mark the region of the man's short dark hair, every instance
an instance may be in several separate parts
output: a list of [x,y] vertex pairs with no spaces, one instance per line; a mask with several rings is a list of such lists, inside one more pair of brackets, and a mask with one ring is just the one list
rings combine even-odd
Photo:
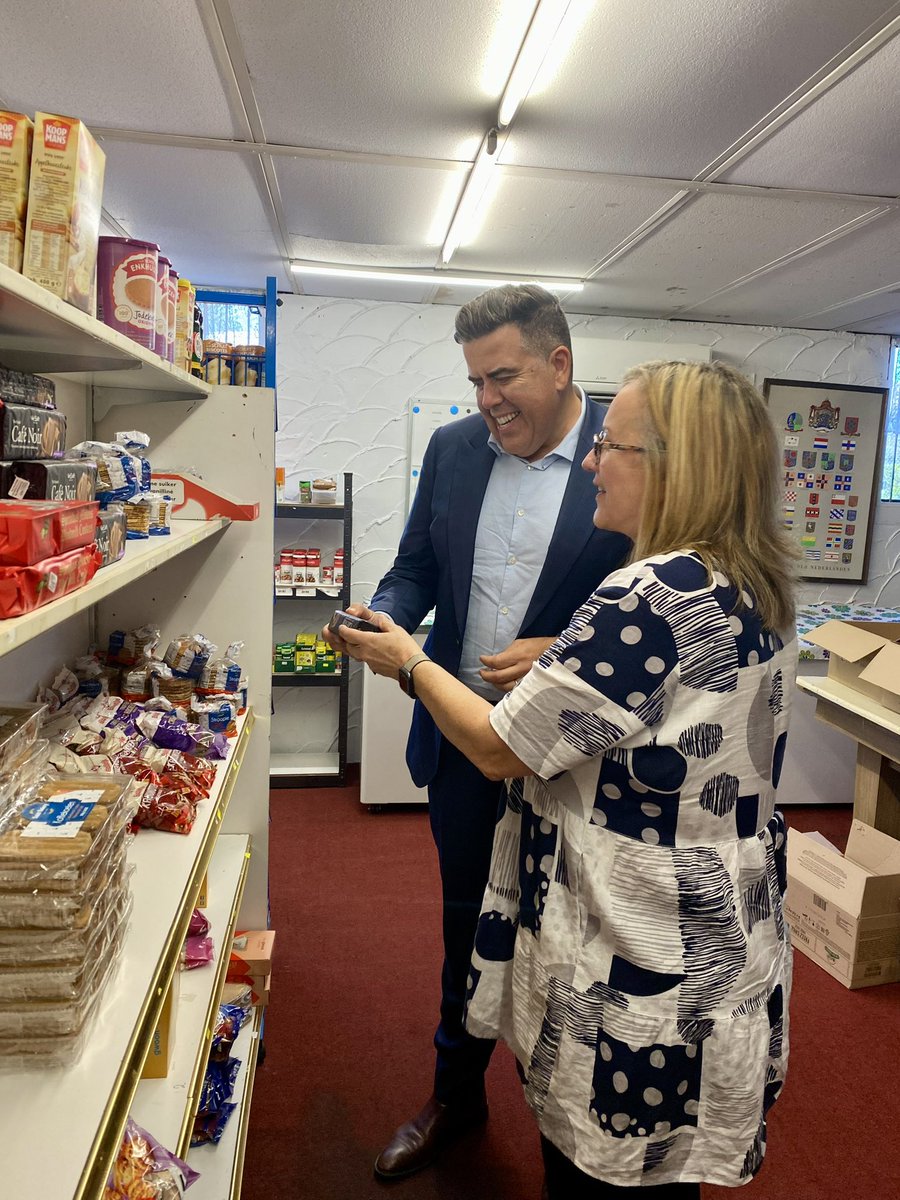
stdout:
[[504,325],[513,324],[519,328],[523,344],[532,353],[548,357],[556,347],[563,345],[571,352],[571,336],[567,320],[557,298],[537,284],[505,285],[488,290],[464,305],[457,314],[455,325],[455,342],[464,344],[488,335]]

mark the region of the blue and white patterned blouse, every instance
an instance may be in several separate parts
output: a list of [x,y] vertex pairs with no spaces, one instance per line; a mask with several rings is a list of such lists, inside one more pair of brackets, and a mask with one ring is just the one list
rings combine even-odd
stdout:
[[796,636],[787,641],[762,626],[748,594],[736,610],[737,593],[719,572],[711,584],[697,555],[682,551],[631,564],[608,577],[523,681],[491,713],[492,726],[536,776],[512,782],[497,826],[491,868],[472,963],[466,1026],[476,1036],[504,1038],[523,1067],[527,1099],[545,1136],[586,1173],[625,1187],[700,1180],[731,1187],[750,1182],[765,1154],[765,1112],[780,1091],[786,1071],[791,950],[783,913],[785,827],[773,804],[785,746],[797,658]]

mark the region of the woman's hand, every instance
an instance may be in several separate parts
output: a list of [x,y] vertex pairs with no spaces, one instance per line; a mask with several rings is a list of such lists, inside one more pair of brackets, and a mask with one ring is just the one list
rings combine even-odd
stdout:
[[381,632],[375,633],[361,631],[344,626],[341,627],[341,638],[346,647],[346,651],[353,659],[366,663],[374,674],[398,679],[399,668],[422,649],[413,637],[393,622],[385,613],[371,613],[366,616],[380,627]]

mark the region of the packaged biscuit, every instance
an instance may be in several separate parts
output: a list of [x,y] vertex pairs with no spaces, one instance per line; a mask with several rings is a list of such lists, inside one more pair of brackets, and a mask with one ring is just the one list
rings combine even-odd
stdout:
[[19,797],[0,819],[0,910],[8,903],[10,893],[27,891],[83,894],[86,883],[93,878],[96,868],[131,820],[136,807],[132,781],[127,775],[54,775],[31,793]]
[[91,312],[100,222],[105,156],[84,124],[77,119],[38,112],[35,118],[22,274],[86,312]]
[[0,617],[13,617],[29,612],[82,587],[93,578],[99,565],[100,557],[93,544],[26,566],[0,566]]
[[51,409],[56,409],[55,392],[55,384],[48,378],[10,369],[0,364],[0,399],[13,403],[30,405],[35,407]]
[[22,500],[93,501],[95,497],[97,473],[96,465],[90,461],[67,461],[63,459],[38,460],[14,462],[7,494],[12,498]]
[[126,521],[124,511],[120,505],[112,505],[100,511],[95,536],[96,545],[101,557],[100,567],[104,567],[118,560],[124,555],[127,535]]
[[63,1005],[84,1004],[88,999],[96,972],[110,953],[116,951],[131,909],[131,896],[126,888],[114,894],[115,903],[107,906],[103,915],[91,922],[81,954],[71,961],[12,964],[4,959],[0,968],[0,1030],[8,1006],[48,1004]]
[[6,773],[13,769],[18,761],[31,745],[36,741],[42,720],[47,711],[47,706],[42,703],[15,705],[0,705],[0,773]]
[[0,263],[16,271],[21,271],[24,251],[25,227],[33,132],[33,122],[24,114],[0,110]]
[[0,928],[0,962],[8,968],[65,967],[76,966],[84,961],[95,944],[98,929],[103,930],[130,908],[131,894],[130,884],[135,868],[123,861],[109,873],[91,911],[90,921],[67,928]]
[[95,501],[55,502],[51,501],[19,502],[3,499],[0,503],[0,565],[29,565],[49,557],[88,545],[94,540],[98,506]]
[[111,973],[111,969],[118,959],[125,932],[126,916],[113,936],[104,944],[98,957],[87,965],[76,996],[67,1000],[37,999],[24,1003],[20,1001],[0,1004],[0,1062],[5,1056],[3,1052],[24,1039],[68,1037],[78,1033],[94,1006]]
[[0,401],[0,458],[11,460],[61,458],[65,450],[66,427],[66,417],[58,411]]

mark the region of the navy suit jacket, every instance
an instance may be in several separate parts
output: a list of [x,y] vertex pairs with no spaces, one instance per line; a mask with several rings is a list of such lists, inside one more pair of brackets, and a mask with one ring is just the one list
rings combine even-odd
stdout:
[[[424,647],[431,658],[454,675],[458,673],[472,577],[476,531],[486,487],[496,456],[488,444],[489,431],[481,414],[476,414],[438,428],[430,440],[424,456],[416,495],[394,564],[379,584],[370,606],[389,612],[395,622],[412,633],[434,607],[434,623]],[[607,575],[622,563],[631,545],[623,535],[597,530],[592,523],[596,494],[591,477],[580,465],[603,421],[604,407],[587,399],[587,411],[547,556],[517,637],[556,636],[566,628],[572,615]],[[415,785],[426,786],[434,776],[437,766],[441,736],[426,708],[416,702],[407,749],[407,762]]]

